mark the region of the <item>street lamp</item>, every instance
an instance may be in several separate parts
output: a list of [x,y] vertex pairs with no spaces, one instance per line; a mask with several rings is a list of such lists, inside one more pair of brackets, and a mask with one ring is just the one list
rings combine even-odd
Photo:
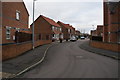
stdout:
[[34,38],[34,17],[35,5],[35,1],[36,1],[38,0],[33,0],[33,19],[32,32],[32,39],[33,47],[32,45],[33,49],[35,48],[34,43],[35,43]]

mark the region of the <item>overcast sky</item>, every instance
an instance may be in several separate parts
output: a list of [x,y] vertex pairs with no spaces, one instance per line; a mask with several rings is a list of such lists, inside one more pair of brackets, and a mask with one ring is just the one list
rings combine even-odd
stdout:
[[[79,30],[83,32],[84,31],[88,33],[89,33],[91,29],[93,29],[92,25],[95,25],[94,30],[96,27],[96,25],[103,25],[103,5],[102,0],[37,0],[35,3],[35,19],[41,15],[43,15],[52,19],[56,21],[57,23],[57,21],[61,21],[65,23],[73,25],[76,29],[77,30]],[[30,15],[30,16],[29,20],[30,18],[29,24],[33,23],[32,22],[32,0],[24,0],[26,6]]]

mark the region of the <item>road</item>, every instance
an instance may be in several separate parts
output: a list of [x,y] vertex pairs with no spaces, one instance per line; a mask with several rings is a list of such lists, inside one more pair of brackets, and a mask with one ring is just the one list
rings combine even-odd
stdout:
[[76,42],[65,42],[57,44],[53,46],[48,50],[47,55],[43,63],[42,63],[33,69],[27,72],[20,76],[20,77],[25,78],[117,78],[118,76],[118,61],[111,58],[99,55],[83,50],[79,48],[80,44],[82,44],[84,41],[85,40],[81,41],[80,40]]

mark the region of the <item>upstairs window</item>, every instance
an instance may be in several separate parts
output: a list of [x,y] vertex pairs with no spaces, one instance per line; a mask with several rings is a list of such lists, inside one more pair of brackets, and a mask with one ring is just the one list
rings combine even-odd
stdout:
[[68,29],[69,34],[70,33],[70,29]]
[[60,28],[60,31],[62,31],[62,28]]
[[16,11],[16,20],[20,20],[20,11]]
[[53,26],[52,26],[52,27],[53,32],[55,27]]

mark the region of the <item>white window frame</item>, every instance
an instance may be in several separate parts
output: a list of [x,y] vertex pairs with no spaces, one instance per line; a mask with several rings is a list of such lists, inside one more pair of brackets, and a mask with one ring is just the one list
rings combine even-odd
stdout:
[[62,28],[60,28],[61,33],[62,32]]
[[69,34],[70,33],[70,29],[68,29]]
[[6,27],[6,38],[7,40],[11,39],[11,34],[10,36],[11,32],[10,31],[11,27]]
[[111,42],[111,37],[110,39],[111,32],[108,32],[108,42]]
[[16,20],[20,20],[20,11],[16,10]]
[[55,28],[53,25],[52,28],[53,32]]

